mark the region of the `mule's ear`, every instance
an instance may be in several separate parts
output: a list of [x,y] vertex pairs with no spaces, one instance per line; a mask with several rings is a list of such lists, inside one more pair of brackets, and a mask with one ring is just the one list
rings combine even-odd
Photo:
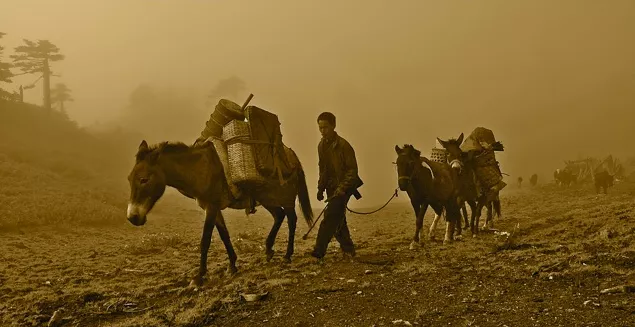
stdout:
[[439,138],[437,136],[437,141],[445,148],[447,147],[447,143]]
[[398,145],[395,145],[395,150],[397,154],[400,154],[402,150],[400,148]]
[[463,143],[464,138],[464,134],[462,133],[461,133],[457,140],[457,141],[459,145]]
[[147,151],[149,148],[147,142],[144,140],[143,139],[139,146],[138,151],[141,152]]

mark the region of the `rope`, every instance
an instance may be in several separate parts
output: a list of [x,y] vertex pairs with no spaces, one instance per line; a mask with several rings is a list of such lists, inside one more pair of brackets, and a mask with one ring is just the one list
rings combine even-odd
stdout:
[[355,211],[349,208],[348,206],[346,207],[349,212],[361,215],[369,215],[378,212],[383,209],[396,197],[398,197],[398,193],[399,189],[397,187],[391,197],[384,205],[377,209],[369,212],[361,212]]

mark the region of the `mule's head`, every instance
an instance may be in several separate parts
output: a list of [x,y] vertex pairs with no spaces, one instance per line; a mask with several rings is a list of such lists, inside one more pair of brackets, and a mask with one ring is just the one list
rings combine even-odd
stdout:
[[421,152],[417,150],[411,145],[405,145],[401,149],[397,144],[395,150],[397,154],[397,158],[396,162],[398,175],[398,186],[401,191],[406,191],[415,175],[417,165],[421,165]]
[[147,219],[147,215],[164,192],[166,188],[166,177],[158,162],[160,155],[160,149],[150,149],[144,139],[140,145],[136,157],[136,162],[128,178],[130,186],[130,197],[127,212],[127,218],[133,225],[138,226],[144,225]]
[[457,139],[450,139],[446,141],[437,138],[438,142],[443,146],[446,151],[447,155],[447,159],[451,167],[456,170],[461,171],[464,165],[463,158],[463,153],[459,146],[463,143],[464,135],[462,132]]

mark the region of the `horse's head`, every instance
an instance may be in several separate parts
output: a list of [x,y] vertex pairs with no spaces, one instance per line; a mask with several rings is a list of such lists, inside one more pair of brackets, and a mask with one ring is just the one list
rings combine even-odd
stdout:
[[406,191],[411,182],[414,177],[416,170],[417,165],[421,165],[421,152],[417,150],[411,145],[405,145],[402,149],[396,144],[395,149],[398,156],[396,161],[398,176],[398,184],[401,191]]
[[147,215],[164,192],[166,188],[166,178],[165,174],[158,164],[160,153],[160,148],[150,149],[144,139],[140,145],[136,157],[136,162],[128,178],[130,185],[130,197],[127,212],[127,218],[133,225],[138,226],[144,225],[147,219]]
[[453,169],[455,169],[460,172],[465,164],[463,161],[463,152],[460,147],[462,143],[464,138],[464,134],[462,132],[457,139],[452,139],[445,141],[437,138],[438,142],[446,149],[447,159]]

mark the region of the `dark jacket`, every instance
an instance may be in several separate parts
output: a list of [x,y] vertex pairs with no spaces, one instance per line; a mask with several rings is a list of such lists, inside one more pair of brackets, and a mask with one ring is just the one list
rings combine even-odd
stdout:
[[335,133],[332,140],[326,140],[323,137],[318,146],[319,166],[319,174],[318,191],[329,190],[337,193],[340,191],[351,194],[360,187],[363,183],[358,174],[358,167],[354,150],[346,140]]

